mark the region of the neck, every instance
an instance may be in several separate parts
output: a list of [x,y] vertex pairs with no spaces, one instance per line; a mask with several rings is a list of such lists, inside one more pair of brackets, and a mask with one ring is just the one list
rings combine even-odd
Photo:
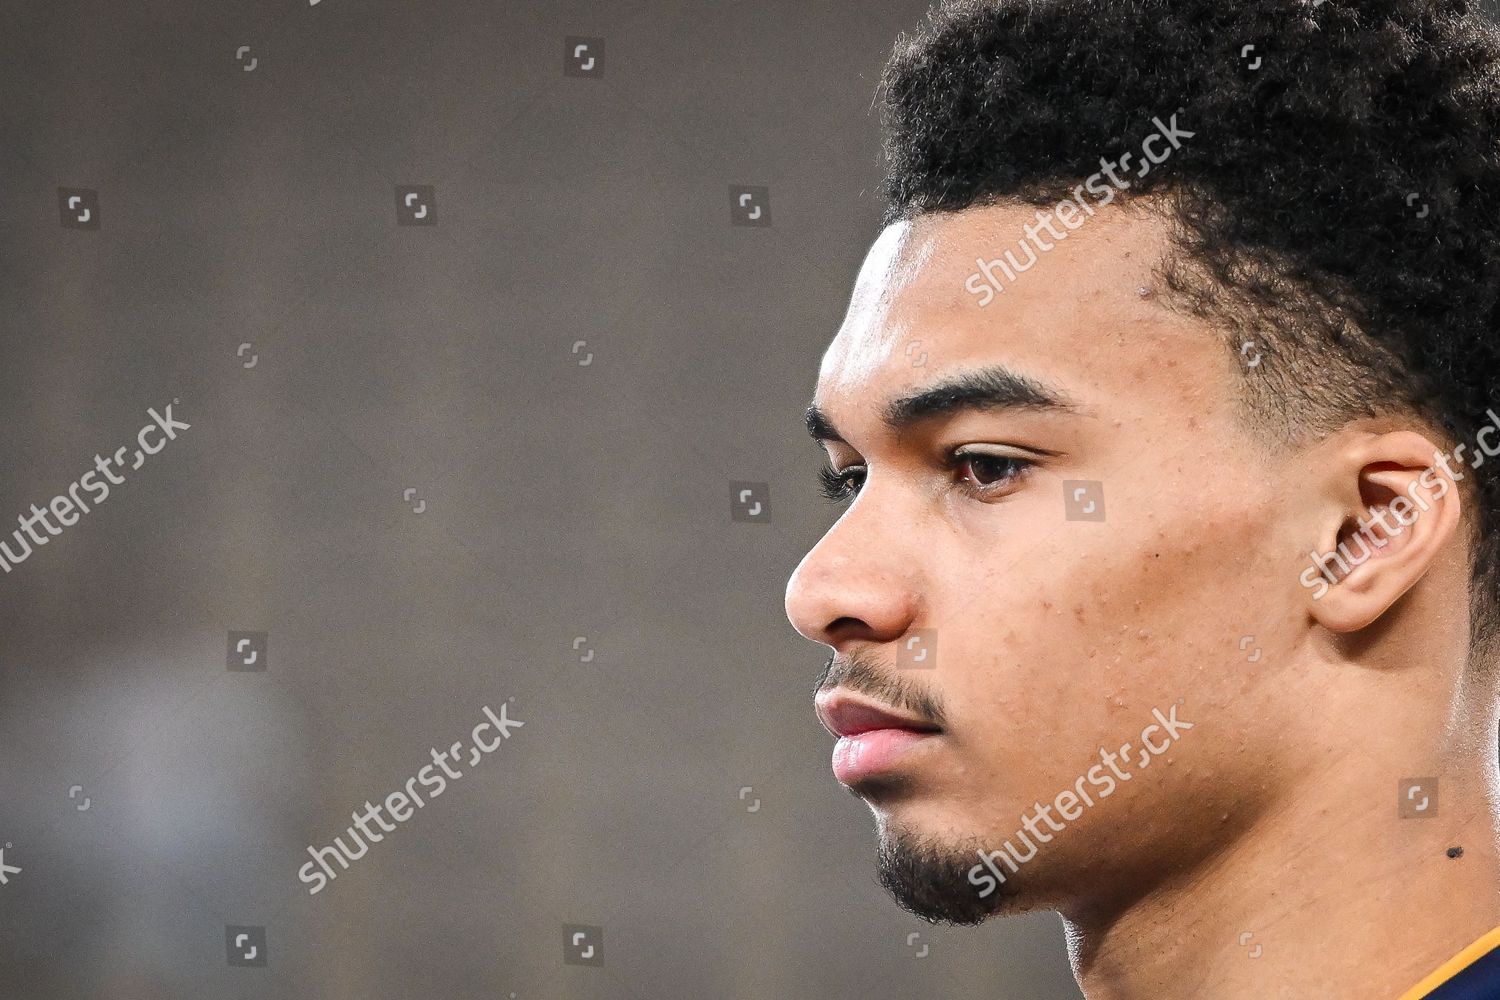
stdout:
[[[1475,712],[1483,717],[1455,722],[1453,705],[1429,705],[1421,709],[1340,717],[1360,720],[1368,738],[1361,741],[1330,733],[1326,751],[1246,829],[1200,864],[1175,873],[1124,903],[1083,903],[1064,912],[1074,970],[1088,1000],[1167,999],[1210,995],[1231,1000],[1265,997],[1272,982],[1284,996],[1363,996],[1395,999],[1481,935],[1500,925],[1500,862],[1495,833],[1495,716],[1487,705]],[[1403,778],[1438,776],[1438,793],[1423,812],[1402,820],[1398,808]],[[1488,737],[1458,741],[1451,736],[1459,727]],[[1425,794],[1419,791],[1408,803],[1413,811]]]

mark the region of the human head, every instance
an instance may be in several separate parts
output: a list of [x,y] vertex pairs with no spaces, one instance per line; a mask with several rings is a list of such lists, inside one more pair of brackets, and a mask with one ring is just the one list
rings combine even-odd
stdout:
[[[1460,690],[1490,698],[1500,461],[1429,475],[1432,460],[1488,423],[1500,284],[1500,101],[1494,33],[1454,3],[1090,2],[947,3],[895,51],[885,81],[887,223],[864,262],[844,324],[822,361],[812,430],[829,446],[834,489],[859,484],[857,497],[788,583],[787,612],[802,634],[835,648],[826,682],[914,716],[940,712],[943,730],[888,771],[854,783],[881,822],[883,875],[898,897],[924,915],[972,921],[1003,908],[1063,907],[1102,890],[1127,893],[1169,864],[1212,853],[1311,773],[1313,751],[1348,740],[1350,719],[1414,720]],[[1022,816],[1067,790],[1097,798],[1049,836],[1000,889],[981,898],[971,873],[976,852],[1015,842]],[[1405,495],[1426,509],[1404,530],[1373,529],[1379,552],[1315,599],[1305,582],[1310,552],[1331,552],[1370,507],[1384,512]],[[1181,718],[1211,725],[1144,757],[1139,779],[1079,785],[1101,758],[1180,705]],[[1395,649],[1401,628],[1415,627],[1452,656],[1422,675],[1345,669]],[[936,669],[899,666],[914,637],[933,647]],[[953,410],[954,401],[981,396],[983,408]]]

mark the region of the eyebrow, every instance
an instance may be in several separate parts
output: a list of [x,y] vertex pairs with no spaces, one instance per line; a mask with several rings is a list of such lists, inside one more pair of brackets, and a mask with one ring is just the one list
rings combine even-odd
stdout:
[[[975,410],[1020,409],[1072,411],[1077,408],[1065,393],[1030,377],[997,365],[959,374],[889,402],[882,412],[882,424],[893,433],[898,433],[921,421]],[[827,416],[815,403],[806,410],[806,428],[815,441],[847,443]]]

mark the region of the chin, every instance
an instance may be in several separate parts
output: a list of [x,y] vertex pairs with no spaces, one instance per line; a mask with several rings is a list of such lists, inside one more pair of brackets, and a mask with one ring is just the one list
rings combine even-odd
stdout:
[[982,885],[977,885],[969,876],[979,860],[979,839],[971,837],[936,837],[925,834],[907,821],[877,812],[879,818],[877,874],[881,885],[903,909],[928,922],[974,926],[995,915],[1021,912],[1026,909],[1011,879],[981,896]]

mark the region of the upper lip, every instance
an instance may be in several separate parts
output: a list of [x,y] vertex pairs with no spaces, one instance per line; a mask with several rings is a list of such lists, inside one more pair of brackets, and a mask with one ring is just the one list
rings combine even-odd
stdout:
[[829,732],[838,737],[845,737],[882,729],[901,729],[919,732],[939,732],[941,728],[929,721],[901,713],[855,695],[845,690],[836,688],[819,694],[815,700],[815,710],[820,721]]

